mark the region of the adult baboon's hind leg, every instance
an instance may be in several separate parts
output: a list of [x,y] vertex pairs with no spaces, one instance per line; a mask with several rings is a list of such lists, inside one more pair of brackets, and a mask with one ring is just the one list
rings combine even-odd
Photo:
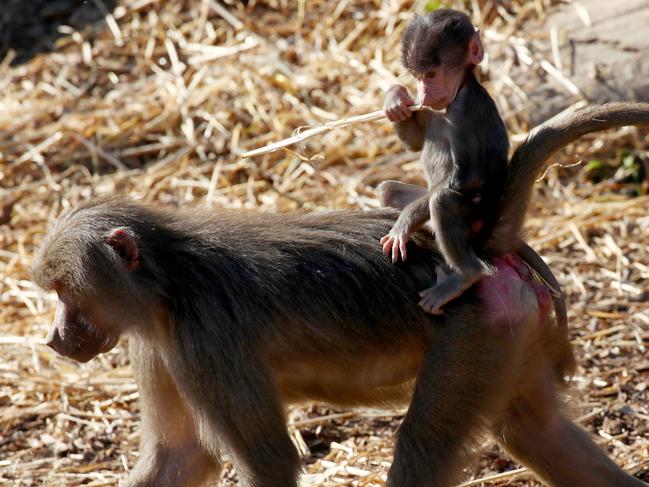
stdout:
[[511,374],[516,369],[517,343],[516,336],[518,329],[515,325],[513,335],[509,324],[502,323],[500,327],[484,322],[478,308],[458,316],[450,310],[447,319],[427,350],[417,378],[411,404],[398,433],[393,464],[389,473],[387,485],[391,487],[447,487],[455,484],[461,467],[466,459],[464,453],[467,445],[481,429],[485,416],[492,417],[492,411],[502,408],[501,399],[511,380]]
[[496,432],[502,445],[517,459],[553,487],[639,487],[647,485],[626,473],[609,458],[594,442],[587,433],[572,422],[561,415],[555,388],[556,376],[549,365],[537,370],[528,387],[516,401],[512,404],[503,420],[496,426]]

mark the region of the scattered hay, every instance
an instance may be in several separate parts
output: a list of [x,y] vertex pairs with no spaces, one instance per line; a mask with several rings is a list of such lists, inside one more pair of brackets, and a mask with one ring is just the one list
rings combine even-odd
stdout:
[[[398,63],[399,38],[410,8],[421,12],[424,2],[323,1],[258,0],[247,6],[234,0],[124,0],[100,22],[75,30],[62,26],[53,52],[13,66],[11,52],[0,65],[0,402],[0,483],[13,486],[115,485],[137,459],[138,429],[137,394],[123,345],[83,366],[63,359],[41,344],[53,312],[53,300],[30,283],[28,268],[36,245],[41,241],[47,225],[59,212],[94,194],[128,194],[147,201],[178,205],[199,201],[205,205],[284,211],[300,208],[377,207],[374,186],[388,177],[422,182],[414,154],[406,153],[387,121],[366,122],[310,138],[291,148],[246,160],[239,155],[291,135],[300,126],[312,126],[380,109],[383,91],[403,75]],[[649,338],[649,197],[629,194],[639,188],[643,162],[646,194],[647,136],[631,128],[587,138],[556,159],[574,161],[577,154],[599,160],[576,168],[552,167],[539,187],[529,224],[530,243],[542,252],[565,286],[569,302],[571,331],[580,366],[575,383],[582,422],[625,469],[647,473],[649,457],[649,362],[645,356]],[[292,433],[304,456],[305,485],[382,485],[391,459],[392,439],[401,415],[370,410],[346,411],[312,405],[291,410]],[[513,134],[522,134],[529,128],[511,100],[524,101],[525,93],[513,83],[510,72],[522,63],[532,76],[561,75],[568,89],[571,81],[548,59],[538,59],[536,46],[550,42],[547,34],[522,30],[525,20],[543,17],[550,2],[472,0],[473,17],[480,20],[488,55],[504,60],[505,69],[484,74]],[[489,443],[478,464],[466,470],[467,485],[537,485]],[[233,470],[223,472],[224,485],[232,485]]]

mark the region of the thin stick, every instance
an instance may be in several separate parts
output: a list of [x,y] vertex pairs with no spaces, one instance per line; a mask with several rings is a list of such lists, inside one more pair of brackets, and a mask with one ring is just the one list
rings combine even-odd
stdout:
[[491,475],[478,479],[466,482],[459,485],[458,487],[470,487],[477,486],[484,483],[488,481],[502,480],[507,479],[529,471],[525,468],[517,469],[502,473]]
[[[273,152],[280,149],[294,144],[311,137],[339,128],[362,122],[367,122],[379,120],[386,117],[385,111],[383,109],[369,113],[346,118],[326,123],[321,126],[312,128],[298,134],[282,140],[254,150],[246,152],[241,156],[244,158],[249,157],[253,157],[264,154]],[[412,105],[410,108],[412,112],[421,110],[425,108],[420,105]]]

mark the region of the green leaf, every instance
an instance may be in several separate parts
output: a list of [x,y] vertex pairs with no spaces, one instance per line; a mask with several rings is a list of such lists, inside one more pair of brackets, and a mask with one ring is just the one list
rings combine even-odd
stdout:
[[623,161],[623,167],[627,169],[631,169],[635,167],[635,159],[633,154],[629,154],[624,157],[622,163]]
[[592,159],[586,166],[586,170],[593,171],[591,170],[596,170],[602,168],[603,164],[600,160]]
[[438,9],[442,6],[442,2],[439,0],[431,0],[429,1],[428,1],[425,8],[427,12],[432,12]]

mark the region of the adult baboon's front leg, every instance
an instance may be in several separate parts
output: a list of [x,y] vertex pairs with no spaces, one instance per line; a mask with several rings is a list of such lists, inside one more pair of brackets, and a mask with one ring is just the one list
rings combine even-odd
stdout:
[[180,398],[171,378],[159,357],[152,347],[134,337],[130,339],[129,347],[131,362],[138,384],[142,414],[140,456],[123,487],[195,487],[203,484],[211,476],[217,473],[221,466],[204,451],[198,441],[193,421],[185,405]]

